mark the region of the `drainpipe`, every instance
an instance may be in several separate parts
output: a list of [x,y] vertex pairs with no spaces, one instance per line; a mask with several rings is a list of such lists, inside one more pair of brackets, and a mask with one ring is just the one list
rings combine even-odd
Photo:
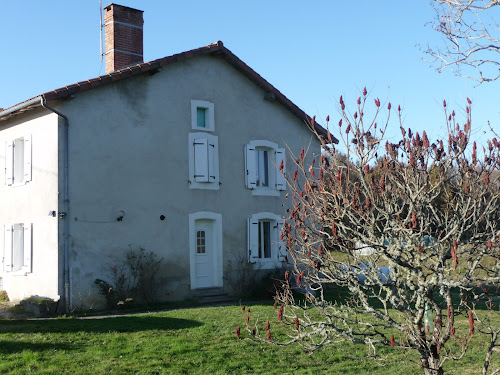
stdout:
[[69,177],[68,173],[69,169],[69,135],[68,137],[69,129],[69,121],[67,116],[47,105],[43,96],[40,99],[41,106],[51,111],[64,119],[64,197],[64,213],[61,215],[64,221],[64,289],[65,307],[66,313],[70,313],[70,288],[69,265],[69,259],[68,255],[69,251]]

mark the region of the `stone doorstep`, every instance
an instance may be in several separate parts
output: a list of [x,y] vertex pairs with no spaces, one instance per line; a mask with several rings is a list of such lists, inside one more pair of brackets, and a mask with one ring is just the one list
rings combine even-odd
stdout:
[[203,288],[199,289],[193,290],[193,295],[200,304],[216,304],[233,303],[237,301],[230,297],[225,293],[224,294],[223,288]]

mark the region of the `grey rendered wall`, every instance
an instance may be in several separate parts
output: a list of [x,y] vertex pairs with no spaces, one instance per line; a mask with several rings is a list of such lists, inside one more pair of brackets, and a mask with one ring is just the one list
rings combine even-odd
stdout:
[[[264,99],[264,92],[219,57],[200,57],[185,62],[172,64],[153,76],[146,75],[135,77],[79,94],[75,100],[59,104],[58,108],[70,118],[70,179],[71,219],[70,265],[72,272],[72,287],[73,305],[90,305],[96,302],[93,280],[104,277],[104,266],[113,264],[113,257],[118,257],[130,248],[144,247],[165,258],[166,266],[161,270],[162,299],[181,299],[190,295],[190,266],[188,240],[188,214],[200,211],[208,211],[222,214],[224,267],[226,272],[228,261],[246,256],[246,218],[255,213],[266,211],[284,215],[284,191],[280,197],[253,196],[244,184],[244,146],[252,140],[269,140],[285,148],[285,143],[298,154],[301,147],[307,147],[314,137],[303,123],[280,105]],[[210,101],[215,104],[215,133],[219,143],[220,191],[188,189],[188,135],[191,131],[191,99]],[[312,150],[319,155],[319,143],[313,140]],[[159,215],[165,215],[166,219],[162,222]],[[123,214],[123,221],[115,220]]]

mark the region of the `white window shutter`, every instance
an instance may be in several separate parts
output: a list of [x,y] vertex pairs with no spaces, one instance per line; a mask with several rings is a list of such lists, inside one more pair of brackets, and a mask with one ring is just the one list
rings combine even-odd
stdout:
[[24,258],[23,262],[22,271],[30,273],[32,270],[32,223],[27,223],[29,224],[24,224],[23,231],[23,250]]
[[5,145],[5,181],[6,185],[12,185],[13,183],[13,144],[12,140],[8,140]]
[[[276,151],[276,189],[282,191],[286,190],[287,182],[284,174],[286,171],[286,157],[285,149],[283,148],[277,148]],[[283,170],[280,171],[279,168],[282,161],[283,163]]]
[[198,182],[209,182],[208,152],[208,140],[205,138],[196,138],[193,143],[194,151],[194,180]]
[[256,189],[257,168],[256,163],[255,147],[250,145],[245,145],[245,179],[246,187],[250,189]]
[[12,258],[13,236],[13,230],[12,225],[5,225],[4,228],[4,271],[9,272],[13,271],[12,270]]
[[248,263],[256,263],[258,258],[258,230],[259,224],[258,220],[255,220],[249,217],[248,222],[248,228],[247,232],[248,238]]
[[285,261],[285,257],[287,253],[285,246],[281,240],[281,233],[283,229],[284,224],[284,220],[281,219],[276,222],[276,237],[275,235],[276,241],[276,247],[279,261],[283,262]]
[[32,179],[32,138],[31,134],[24,137],[24,161],[24,182],[31,181]]
[[215,157],[217,150],[215,142],[211,141],[208,141],[208,182],[215,182],[216,180],[215,159]]

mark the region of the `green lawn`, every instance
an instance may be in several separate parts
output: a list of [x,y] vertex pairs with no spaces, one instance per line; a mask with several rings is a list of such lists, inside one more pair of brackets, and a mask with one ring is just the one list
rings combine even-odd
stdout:
[[[280,374],[421,374],[418,366],[409,362],[394,349],[382,347],[377,349],[381,362],[366,358],[367,348],[346,343],[335,347],[331,346],[311,355],[303,352],[299,346],[279,347],[237,339],[234,333],[236,326],[244,323],[239,306],[195,308],[148,314],[139,314],[103,319],[83,319],[68,318],[52,320],[20,321],[0,320],[0,373],[17,374],[35,373],[50,374],[60,373],[77,374],[167,374],[249,374],[253,373]],[[448,362],[444,370],[451,374],[468,374],[479,373],[482,360],[480,343],[475,343],[465,359],[457,363]],[[272,305],[251,305],[253,318],[258,318],[262,326],[267,318],[271,318],[272,329],[278,325]]]

